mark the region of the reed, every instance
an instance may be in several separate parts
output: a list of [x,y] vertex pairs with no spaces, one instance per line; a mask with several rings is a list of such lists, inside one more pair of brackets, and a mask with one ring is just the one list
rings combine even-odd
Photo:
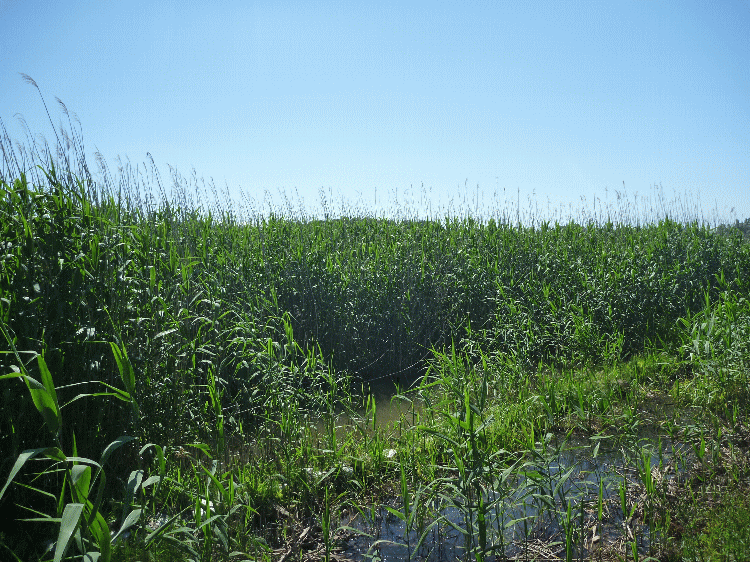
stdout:
[[[507,533],[521,520],[526,526],[525,553],[546,520],[565,530],[555,542],[569,559],[587,553],[584,502],[597,503],[597,529],[614,510],[603,479],[592,497],[569,487],[569,470],[553,478],[554,436],[569,433],[634,447],[626,462],[640,474],[640,485],[622,479],[621,512],[626,521],[642,516],[663,551],[696,551],[673,530],[704,519],[687,515],[718,489],[725,507],[738,499],[747,477],[747,407],[750,401],[750,253],[745,224],[709,226],[688,202],[665,202],[658,190],[646,209],[621,196],[571,220],[560,209],[544,220],[532,204],[522,216],[520,203],[493,201],[486,216],[476,216],[455,205],[453,214],[424,217],[409,208],[378,217],[360,205],[335,210],[328,195],[322,200],[323,214],[285,204],[260,213],[252,200],[234,208],[194,177],[192,186],[174,170],[169,192],[155,168],[125,166],[113,179],[100,157],[100,180],[88,171],[81,138],[60,102],[73,133],[55,131],[57,145],[12,145],[3,125],[0,179],[0,374],[2,378],[0,548],[17,559],[59,560],[89,553],[138,557],[145,551],[164,559],[288,559],[318,540],[321,556],[332,558],[348,525],[336,521],[338,512],[376,512],[374,505],[399,497],[391,512],[404,522],[409,556],[423,555],[429,535],[451,528],[463,537],[463,555],[478,560],[508,553],[515,545]],[[646,425],[694,447],[684,465],[702,484],[690,492],[693,503],[676,503],[671,492],[651,479],[651,459],[636,446]],[[411,404],[411,412],[390,427],[382,427],[372,391],[385,382],[399,382],[399,396]],[[514,516],[515,501],[535,506],[537,516]],[[707,526],[714,548],[731,527]],[[645,487],[645,505],[631,497],[635,485]],[[37,457],[50,461],[40,472],[30,468]],[[460,524],[444,515],[449,507],[461,513]],[[633,541],[626,556],[644,556]],[[49,553],[37,547],[48,539],[55,545]],[[675,411],[658,411],[658,399]]]

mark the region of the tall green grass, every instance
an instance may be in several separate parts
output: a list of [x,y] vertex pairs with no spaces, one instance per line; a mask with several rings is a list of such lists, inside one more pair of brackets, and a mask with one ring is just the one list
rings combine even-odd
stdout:
[[[464,509],[480,501],[480,512],[466,509],[468,525],[480,524],[493,505],[482,503],[480,472],[502,464],[488,450],[534,448],[537,434],[566,426],[574,418],[590,431],[605,418],[634,419],[638,404],[607,375],[619,362],[657,351],[677,359],[650,371],[663,388],[677,388],[681,400],[709,405],[728,420],[747,404],[750,247],[740,228],[713,229],[693,215],[679,216],[670,208],[655,220],[646,220],[624,199],[575,221],[521,220],[520,203],[483,218],[462,212],[424,220],[367,216],[367,210],[332,212],[324,198],[325,219],[310,217],[288,204],[264,214],[225,206],[213,187],[193,190],[175,171],[169,196],[154,165],[149,185],[140,169],[125,166],[114,180],[100,159],[102,180],[94,180],[85,159],[83,140],[74,132],[56,131],[57,147],[12,145],[3,125],[0,188],[0,322],[9,339],[0,343],[0,374],[20,373],[53,392],[65,421],[50,440],[48,410],[40,409],[35,393],[5,380],[0,425],[0,476],[4,477],[24,451],[52,447],[91,460],[124,434],[136,439],[100,484],[102,497],[128,504],[121,490],[152,492],[128,485],[134,470],[144,478],[152,470],[171,492],[152,500],[152,508],[184,513],[187,496],[193,524],[150,537],[183,546],[193,559],[209,559],[216,539],[228,553],[233,547],[266,552],[288,532],[275,505],[298,505],[297,518],[315,517],[322,505],[326,522],[326,556],[330,555],[332,499],[367,489],[379,476],[366,471],[348,480],[344,462],[363,460],[385,467],[383,438],[364,430],[364,446],[336,434],[337,415],[356,406],[358,390],[394,379],[407,385],[424,374],[421,399],[429,404],[428,388],[439,386],[444,398],[425,413],[435,423],[416,442],[425,447],[420,473],[436,475],[439,462],[457,465],[461,479],[453,485]],[[65,510],[64,473],[44,470],[36,478],[18,473],[0,501],[0,529],[14,529],[15,519]],[[33,524],[12,535],[20,555],[33,556],[36,528]],[[239,524],[259,535],[274,512],[273,531],[254,542],[230,537]],[[338,481],[336,494],[321,495],[322,479],[310,486],[307,467]],[[163,452],[196,443],[199,454],[173,458],[168,480]],[[128,349],[132,377],[120,378],[123,363],[113,349]],[[485,550],[486,529],[466,544],[477,553]],[[309,431],[322,416],[326,421],[323,442]],[[402,460],[395,473],[408,497],[407,473]],[[446,493],[427,482],[417,489],[418,495]],[[202,513],[209,501],[220,507],[221,513]],[[405,503],[403,516],[413,523],[415,512]],[[187,541],[197,527],[205,542]],[[645,384],[636,366],[635,387]],[[499,413],[487,417],[491,402]]]

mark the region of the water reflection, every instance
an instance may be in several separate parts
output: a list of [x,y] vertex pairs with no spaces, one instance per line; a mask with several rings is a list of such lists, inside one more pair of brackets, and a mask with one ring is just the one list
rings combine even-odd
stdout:
[[346,555],[354,559],[406,560],[413,559],[434,561],[465,558],[468,552],[476,553],[480,544],[484,545],[485,559],[512,557],[531,559],[565,557],[567,548],[575,547],[575,557],[591,555],[601,544],[624,537],[636,542],[639,551],[647,555],[651,538],[649,528],[636,525],[636,519],[641,520],[648,501],[642,480],[647,467],[658,486],[666,487],[683,470],[680,461],[688,452],[688,447],[658,438],[653,431],[644,431],[629,444],[620,442],[616,448],[607,440],[565,439],[561,436],[553,437],[508,475],[497,474],[485,479],[480,493],[472,495],[463,489],[456,474],[422,491],[420,504],[415,501],[412,509],[419,509],[410,519],[403,516],[404,505],[395,500],[392,506],[373,508],[349,521],[341,522],[363,534],[350,539]]

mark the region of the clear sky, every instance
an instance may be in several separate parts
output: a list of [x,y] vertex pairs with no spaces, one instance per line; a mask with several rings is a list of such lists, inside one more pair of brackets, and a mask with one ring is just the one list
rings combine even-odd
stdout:
[[55,96],[80,118],[87,153],[99,149],[113,171],[117,155],[139,165],[150,151],[164,178],[169,178],[168,163],[189,178],[193,171],[239,199],[240,189],[262,206],[264,194],[300,196],[310,210],[320,204],[320,188],[337,200],[359,201],[372,212],[410,197],[412,208],[445,208],[448,201],[485,212],[506,198],[542,207],[612,201],[624,185],[629,197],[654,195],[653,185],[661,185],[665,196],[700,206],[708,219],[716,211],[730,218],[750,218],[750,4],[749,0],[445,2],[184,2],[0,0],[0,115],[11,137],[23,141],[24,133],[16,114],[24,116],[32,133],[55,139],[37,92],[18,73],[31,75],[44,95],[56,125],[64,117]]

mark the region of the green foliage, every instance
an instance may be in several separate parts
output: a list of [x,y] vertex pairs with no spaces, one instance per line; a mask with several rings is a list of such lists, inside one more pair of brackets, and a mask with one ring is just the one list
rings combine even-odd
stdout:
[[[35,168],[23,170],[6,135],[0,139],[5,157],[0,175],[0,376],[3,383],[0,422],[0,473],[9,475],[0,494],[0,531],[31,511],[59,526],[54,557],[59,560],[71,546],[107,558],[111,551],[109,510],[116,512],[121,536],[131,527],[144,545],[198,560],[245,547],[267,556],[268,546],[246,530],[261,527],[279,500],[299,506],[298,514],[325,522],[325,556],[331,556],[332,504],[387,478],[398,480],[404,508],[390,511],[425,537],[427,505],[453,497],[453,506],[466,517],[467,549],[479,559],[490,553],[490,514],[500,512],[499,499],[488,500],[481,490],[510,483],[511,450],[532,453],[547,446],[537,436],[573,427],[589,432],[605,427],[636,428],[641,398],[649,391],[672,392],[678,403],[699,404],[740,430],[750,395],[750,247],[739,226],[712,229],[688,216],[642,222],[628,210],[615,223],[610,215],[565,222],[510,221],[507,209],[486,220],[458,214],[426,220],[379,218],[361,212],[326,213],[324,220],[275,212],[241,216],[215,196],[213,205],[200,204],[206,193],[189,193],[177,173],[170,198],[153,170],[160,198],[156,203],[140,172],[128,168],[118,182],[91,180],[80,137],[74,134],[53,160],[50,151],[33,150]],[[399,439],[419,463],[399,455],[398,464],[385,458],[388,441],[377,429],[375,401],[366,403],[372,425],[342,439],[336,422],[342,411],[353,412],[353,388],[392,379],[410,382],[424,374],[414,395],[426,407]],[[571,558],[576,513],[563,501],[553,510],[565,518],[567,557]],[[103,469],[109,454],[131,438],[147,444],[139,452],[123,447],[123,462]],[[31,484],[20,484],[30,461],[51,462]],[[146,534],[142,519],[169,510],[169,522]],[[267,537],[278,541],[288,528],[275,520]],[[650,459],[644,456],[637,467],[649,487]],[[338,487],[333,494],[320,495],[324,479]],[[440,479],[447,464],[457,470],[458,478]],[[344,460],[357,466],[356,476],[344,476]],[[89,404],[103,397],[106,408]]]
[[[713,301],[706,294],[704,308],[695,314],[680,320],[685,329],[681,333],[681,344],[680,351],[685,360],[690,362],[698,376],[695,381],[695,394],[692,400],[712,407],[725,406],[730,409],[734,405],[747,400],[750,395],[750,301],[739,293],[725,288],[720,294],[717,300]],[[721,283],[726,284],[722,278]]]
[[[22,378],[26,383],[38,411],[42,416],[54,442],[54,446],[25,450],[18,456],[0,493],[0,500],[27,463],[40,456],[55,462],[51,467],[43,470],[39,477],[61,470],[56,466],[62,465],[64,477],[61,489],[57,495],[57,508],[55,514],[40,513],[41,517],[26,520],[59,524],[59,530],[54,541],[54,562],[60,562],[74,543],[86,559],[96,559],[107,562],[111,559],[111,538],[109,526],[101,513],[104,489],[106,481],[104,467],[111,454],[125,444],[134,439],[130,437],[120,437],[108,445],[102,454],[99,462],[77,456],[74,445],[73,455],[66,455],[62,450],[59,436],[62,424],[53,378],[41,356],[38,357],[43,385],[29,376],[4,326],[0,325],[3,335],[13,349],[13,353],[20,366],[20,372],[12,375],[6,375],[1,378]],[[141,511],[131,511],[126,517],[118,535],[136,523]],[[30,485],[29,490],[49,494],[46,490]],[[70,500],[65,499],[69,492]]]
[[750,558],[750,506],[746,495],[734,494],[727,494],[720,505],[704,513],[695,521],[692,538],[686,540],[685,551],[686,557],[693,557],[705,560],[744,560]]

